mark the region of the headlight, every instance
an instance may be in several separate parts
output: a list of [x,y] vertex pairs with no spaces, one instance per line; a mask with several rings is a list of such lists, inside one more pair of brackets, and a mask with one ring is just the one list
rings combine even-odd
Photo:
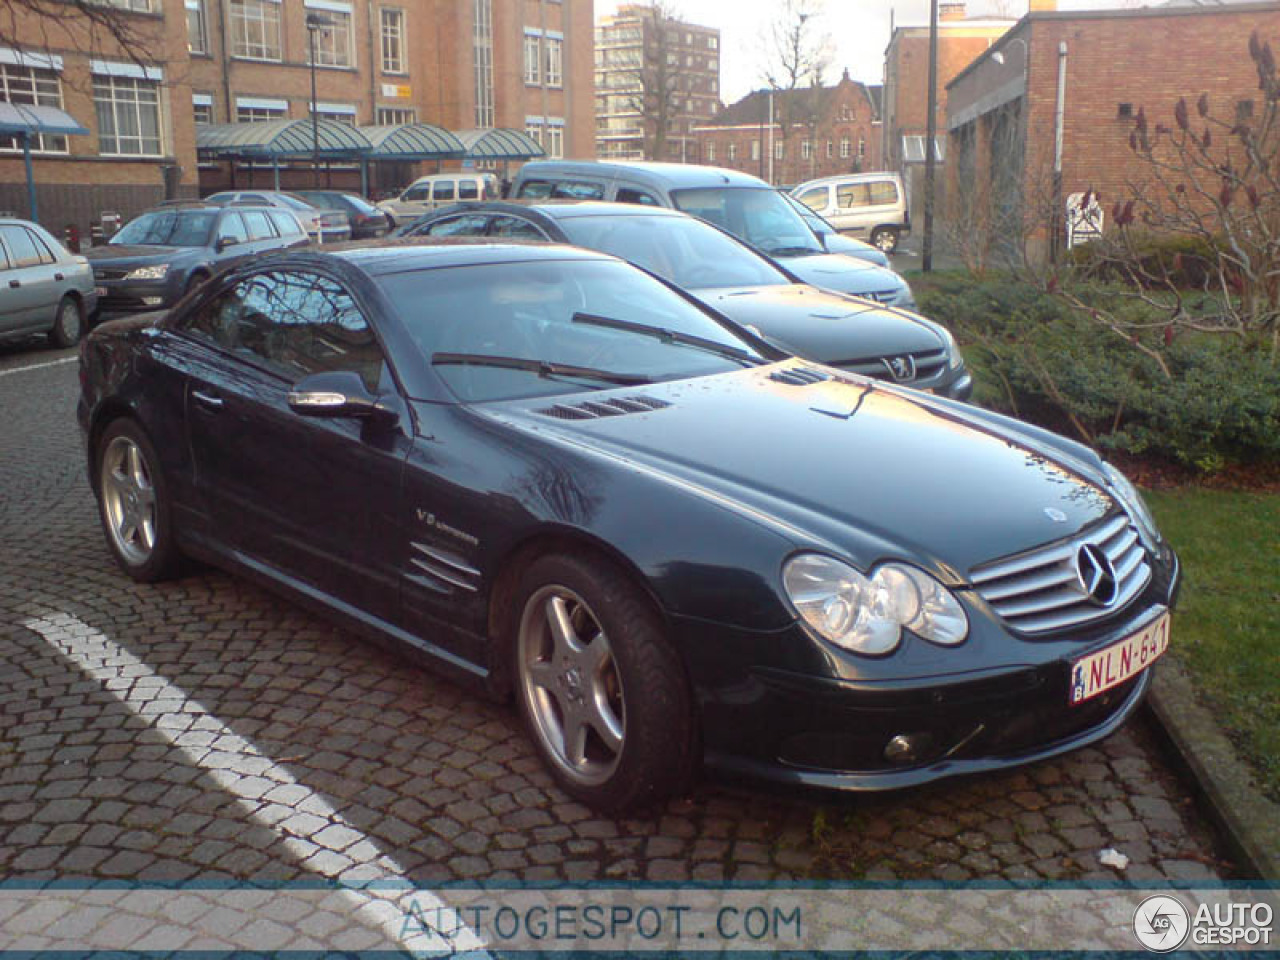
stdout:
[[1162,541],[1154,520],[1137,488],[1114,466],[1104,462],[1103,467],[1113,493],[1135,522],[1144,538],[1151,546]]
[[793,556],[783,567],[783,582],[787,595],[804,621],[826,640],[856,653],[873,656],[888,654],[899,645],[903,627],[934,643],[949,646],[961,644],[967,636],[967,618],[961,606],[950,592],[930,576],[917,568],[897,563],[883,564],[869,578],[849,565],[826,555],[809,553]]
[[902,308],[913,311],[917,310],[917,305],[912,291],[908,283],[904,279],[901,288],[898,292],[895,305]]
[[131,271],[125,276],[124,280],[151,280],[164,278],[167,273],[169,268],[169,264],[158,264],[140,267]]
[[938,327],[945,341],[948,365],[948,369],[955,369],[962,365],[963,358],[956,341],[951,332],[944,327]]

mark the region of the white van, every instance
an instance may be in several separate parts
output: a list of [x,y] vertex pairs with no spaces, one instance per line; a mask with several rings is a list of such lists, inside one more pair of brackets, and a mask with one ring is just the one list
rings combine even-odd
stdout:
[[838,230],[869,241],[888,254],[896,249],[900,236],[911,228],[902,179],[895,173],[878,172],[833,176],[802,183],[791,191],[792,196],[827,220]]
[[377,203],[377,207],[392,219],[392,227],[407,223],[433,209],[464,201],[494,200],[498,198],[497,180],[493,173],[450,172],[424,176],[417,179],[397,197]]

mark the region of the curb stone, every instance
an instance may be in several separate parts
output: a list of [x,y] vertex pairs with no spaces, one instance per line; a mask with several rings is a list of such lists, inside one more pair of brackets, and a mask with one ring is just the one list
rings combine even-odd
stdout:
[[1230,851],[1249,872],[1250,878],[1280,883],[1280,806],[1265,797],[1254,783],[1248,769],[1209,711],[1197,701],[1190,678],[1183,666],[1167,657],[1156,672],[1146,706],[1168,743],[1177,766],[1189,774],[1206,813],[1224,835]]

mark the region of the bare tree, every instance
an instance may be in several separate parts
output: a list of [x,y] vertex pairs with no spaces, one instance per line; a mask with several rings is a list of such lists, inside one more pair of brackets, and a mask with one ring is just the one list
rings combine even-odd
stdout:
[[[802,131],[812,140],[829,107],[829,90],[823,86],[824,75],[834,59],[830,38],[823,25],[823,0],[782,0],[762,37],[762,66],[760,75],[767,87],[775,93],[774,122],[778,125],[784,144],[793,132]],[[785,150],[787,156],[795,156],[795,151]]]
[[664,0],[654,0],[643,9],[641,20],[641,44],[638,62],[632,70],[623,74],[629,92],[626,102],[629,108],[639,113],[643,130],[646,157],[655,160],[666,159],[667,143],[678,122],[685,116],[686,82],[680,68],[680,29],[679,14],[674,5]]
[[41,53],[51,50],[72,50],[88,55],[107,54],[113,56],[126,56],[141,66],[161,41],[159,33],[146,30],[148,22],[135,16],[123,6],[98,0],[0,0],[0,44],[22,53],[32,54],[34,62]]

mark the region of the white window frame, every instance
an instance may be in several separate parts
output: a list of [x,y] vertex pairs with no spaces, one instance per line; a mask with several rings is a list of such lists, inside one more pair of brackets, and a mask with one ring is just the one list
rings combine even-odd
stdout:
[[473,0],[473,71],[475,106],[475,126],[486,130],[493,127],[495,114],[493,70],[493,21],[492,0]]
[[[204,55],[209,54],[209,41],[204,4],[203,0],[183,0],[186,13],[188,36],[188,53]],[[193,21],[196,26],[196,32],[192,32]],[[199,43],[197,45],[197,34]]]
[[546,118],[544,147],[550,159],[564,159],[564,130],[565,122],[563,118],[553,117]]
[[383,106],[376,106],[376,124],[382,126],[409,124],[416,123],[417,119],[415,107]]
[[841,159],[848,159],[851,155],[851,140],[847,135],[841,138],[839,147]]
[[[354,69],[356,65],[354,38],[354,17],[351,9],[345,5],[324,0],[303,0],[307,10],[314,10],[331,21],[332,25],[318,29],[315,38],[315,64],[316,68],[343,69]],[[312,43],[308,36],[305,63],[310,64]]]
[[[11,58],[22,63],[10,63],[7,58],[0,62],[0,100],[7,102],[27,103],[64,109],[60,75],[61,58],[56,61],[28,54]],[[35,153],[64,154],[69,153],[68,140],[66,135],[36,134],[30,138],[30,149]],[[0,136],[0,153],[22,152],[22,142],[18,136]],[[13,100],[14,92],[31,100]]]
[[812,156],[812,141],[807,139],[801,141],[801,158],[804,160],[809,160]]
[[542,85],[542,72],[541,68],[542,60],[542,38],[540,32],[526,28],[524,33],[523,50],[523,72],[525,85],[534,86]]
[[548,32],[543,41],[544,53],[543,64],[547,87],[560,88],[563,84],[563,37]]
[[[164,116],[159,81],[133,76],[127,68],[133,65],[115,65],[121,68],[109,71],[93,71],[93,97],[98,119],[99,155],[117,157],[161,157],[165,155]],[[143,118],[151,111],[146,108],[154,108],[155,137],[142,134]],[[139,150],[121,150],[122,142],[136,142]],[[114,147],[109,149],[108,140],[114,140]],[[110,132],[106,129],[110,118]]]
[[382,7],[379,14],[380,32],[380,46],[381,69],[384,74],[403,74],[407,72],[405,61],[405,10],[397,7]]
[[[231,38],[231,53],[234,58],[265,62],[281,62],[283,54],[281,4],[276,0],[230,0],[229,19]],[[251,36],[250,30],[256,31],[257,36]],[[270,43],[274,31],[274,46]]]

